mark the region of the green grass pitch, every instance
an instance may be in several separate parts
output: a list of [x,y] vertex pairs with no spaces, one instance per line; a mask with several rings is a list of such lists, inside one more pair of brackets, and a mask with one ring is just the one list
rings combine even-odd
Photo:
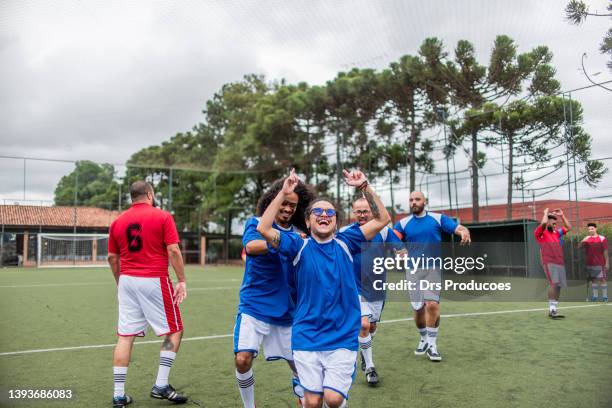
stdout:
[[[548,320],[545,311],[524,311],[513,313],[447,317],[442,319],[439,340],[443,361],[437,365],[412,354],[418,337],[412,321],[400,320],[411,316],[409,303],[388,302],[383,313],[383,321],[374,342],[374,360],[382,382],[375,390],[366,386],[363,374],[359,371],[350,393],[349,406],[354,407],[608,407],[612,406],[612,307],[601,305],[590,307],[585,303],[564,303],[560,306],[573,306],[562,311],[568,318],[560,321]],[[108,407],[112,398],[112,354],[117,314],[116,290],[109,268],[23,269],[0,269],[0,300],[2,331],[0,342],[1,406],[34,407]],[[218,337],[184,341],[171,374],[171,383],[194,399],[191,406],[220,407],[242,407],[234,376],[232,345],[232,333],[242,269],[226,267],[191,268],[187,268],[188,298],[182,307],[186,339],[222,335]],[[157,371],[159,343],[137,343],[157,339],[150,332],[146,338],[137,340],[127,378],[126,390],[135,398],[134,407],[167,407],[167,402],[150,399],[148,395]],[[289,370],[284,362],[266,362],[259,358],[254,365],[258,407],[296,407],[290,388]],[[540,302],[517,303],[499,302],[442,302],[442,314],[454,314],[546,308],[545,299]],[[11,400],[7,391],[12,389],[71,389],[75,395],[71,401]],[[95,345],[102,347],[17,354],[11,352]]]

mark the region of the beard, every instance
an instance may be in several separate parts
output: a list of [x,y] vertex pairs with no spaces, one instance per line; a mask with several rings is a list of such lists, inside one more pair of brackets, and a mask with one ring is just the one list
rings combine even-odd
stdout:
[[423,212],[425,206],[415,206],[411,207],[412,214],[421,214],[419,213]]

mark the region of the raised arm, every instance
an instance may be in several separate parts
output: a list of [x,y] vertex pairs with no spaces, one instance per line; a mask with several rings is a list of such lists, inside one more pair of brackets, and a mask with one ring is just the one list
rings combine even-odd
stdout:
[[566,229],[569,231],[572,227],[569,221],[565,216],[564,212],[559,208],[554,210],[554,213],[561,217],[563,223]]
[[548,223],[548,219],[549,209],[547,208],[545,208],[543,212],[543,216],[541,222],[541,228],[542,230],[546,229],[547,223]]
[[261,255],[265,254],[268,252],[267,245],[265,240],[253,240],[248,242],[245,248],[246,249],[246,253],[250,256]]
[[281,207],[284,200],[293,192],[299,181],[294,169],[292,169],[290,175],[285,180],[282,189],[268,206],[260,219],[257,230],[273,248],[278,248],[280,241],[280,232],[273,228],[275,217]]
[[367,201],[370,207],[373,217],[373,219],[360,227],[361,230],[367,240],[373,239],[376,235],[380,231],[392,221],[384,205],[377,194],[374,191],[369,184],[364,174],[360,171],[349,172],[345,169],[344,172],[345,182],[349,185],[354,187],[361,191],[364,197]]

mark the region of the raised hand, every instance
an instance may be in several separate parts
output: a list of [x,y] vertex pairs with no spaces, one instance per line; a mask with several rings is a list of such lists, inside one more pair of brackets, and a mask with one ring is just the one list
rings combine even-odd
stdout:
[[366,177],[360,170],[355,170],[350,172],[344,168],[343,172],[345,181],[348,185],[355,187],[359,187],[368,181]]
[[295,188],[298,184],[300,180],[296,173],[294,168],[292,168],[290,173],[289,175],[285,180],[283,184],[282,193],[285,195],[289,195],[294,192]]

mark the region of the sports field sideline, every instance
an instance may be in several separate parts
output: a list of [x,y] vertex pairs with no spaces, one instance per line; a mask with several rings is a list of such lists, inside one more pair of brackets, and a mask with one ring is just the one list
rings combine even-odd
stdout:
[[[561,307],[567,319],[555,321],[547,319],[547,302],[443,302],[439,346],[444,358],[443,363],[435,364],[412,355],[419,336],[412,325],[409,302],[387,302],[374,347],[374,357],[382,382],[376,389],[367,387],[362,373],[358,372],[349,400],[349,407],[396,407],[413,406],[446,407],[607,407],[612,405],[612,308],[604,304],[564,303],[562,294]],[[22,269],[0,269],[0,299],[3,337],[0,341],[1,405],[26,407],[67,406],[108,407],[112,398],[112,351],[115,340],[117,309],[114,281],[108,268]],[[191,267],[187,269],[188,298],[182,307],[185,337],[170,379],[174,386],[186,392],[192,399],[191,406],[222,407],[240,407],[241,403],[233,373],[232,332],[242,269],[237,267]],[[157,370],[159,342],[150,332],[146,338],[137,340],[128,374],[126,389],[135,399],[134,407],[167,407],[167,402],[151,400],[148,395]],[[261,359],[254,364],[258,407],[295,407],[295,399],[291,393],[289,371],[283,362],[265,362]],[[20,401],[8,398],[10,389],[71,389],[75,397],[69,401]]]

